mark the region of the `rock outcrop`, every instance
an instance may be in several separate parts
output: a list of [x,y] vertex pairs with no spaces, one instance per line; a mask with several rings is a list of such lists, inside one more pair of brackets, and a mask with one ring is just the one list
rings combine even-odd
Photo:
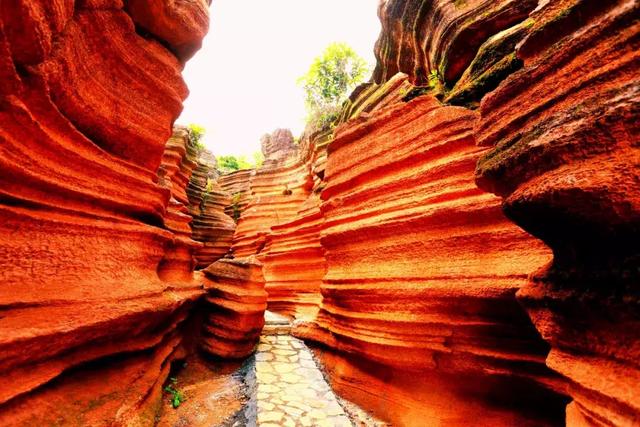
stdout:
[[197,166],[188,185],[187,190],[189,201],[189,210],[193,218],[191,225],[193,239],[203,243],[195,255],[197,269],[205,268],[227,254],[231,245],[236,225],[232,218],[225,213],[225,208],[231,204],[231,196],[221,188],[218,182],[217,162],[214,156],[206,150],[200,150],[198,154]]
[[208,293],[206,300],[206,318],[200,345],[204,351],[215,356],[227,358],[242,358],[251,354],[258,342],[264,323],[264,315],[267,305],[267,294],[264,289],[264,280],[262,272],[262,265],[252,256],[241,260],[221,259],[204,270],[205,275],[208,280],[204,283]]
[[640,8],[637,2],[620,0],[602,2],[560,1],[543,4],[530,16],[534,22],[530,32],[517,48],[517,55],[524,63],[523,69],[513,74],[496,90],[483,99],[477,134],[478,144],[493,148],[480,160],[476,173],[479,186],[503,197],[505,213],[519,225],[548,244],[553,249],[554,261],[536,272],[528,286],[519,291],[518,296],[545,340],[552,346],[546,364],[566,378],[568,394],[574,399],[567,409],[567,425],[640,425],[640,353],[638,328],[640,321],[638,284],[640,215],[640,128],[638,118],[640,110],[640,85],[638,81]]
[[193,271],[195,266],[194,255],[203,245],[192,239],[191,223],[193,219],[187,207],[189,202],[186,193],[186,188],[196,164],[193,160],[196,150],[195,141],[191,137],[188,129],[181,127],[175,127],[173,135],[166,144],[161,165],[158,171],[160,185],[169,189],[171,195],[164,220],[166,228],[174,233],[175,238],[166,249],[165,255],[158,268],[158,274],[162,280],[191,280]]
[[379,84],[387,82],[398,72],[407,74],[411,83],[417,87],[419,92],[431,92],[451,104],[475,106],[485,94],[496,88],[501,81],[522,66],[522,62],[515,54],[515,47],[531,29],[533,22],[528,15],[538,6],[539,0],[474,0],[470,1],[446,0],[388,0],[380,3],[379,14],[382,24],[382,32],[376,44],[375,52],[378,62],[372,79]]
[[[495,395],[489,399],[483,382],[499,384],[504,398],[527,385],[553,402],[562,398],[546,387],[555,387],[553,374],[544,365],[547,348],[516,300],[515,294],[525,282],[529,271],[549,259],[549,252],[543,245],[509,222],[500,210],[500,199],[484,193],[475,186],[473,173],[476,161],[485,149],[476,147],[473,135],[477,114],[463,108],[442,106],[434,97],[422,96],[410,102],[391,105],[370,115],[365,114],[339,128],[330,147],[321,207],[324,222],[321,238],[327,269],[322,285],[322,305],[314,327],[306,325],[298,329],[298,334],[323,343],[330,347],[378,363],[377,376],[383,376],[386,369],[419,370],[424,379],[422,385],[435,392],[440,387],[447,400],[427,398],[413,417],[435,416],[441,423],[471,421],[475,413],[459,410],[464,405],[496,409]],[[501,410],[503,423],[510,419],[527,420],[521,414],[531,403],[524,397],[512,401]],[[457,375],[467,378],[461,385],[446,380]]]
[[320,235],[323,219],[320,209],[321,200],[319,196],[322,186],[327,157],[326,148],[332,138],[332,132],[328,130],[320,130],[303,136],[301,140],[301,151],[300,160],[306,164],[312,187],[308,198],[300,205],[296,214],[293,218],[271,227],[271,232],[267,237],[262,257],[267,291],[269,295],[269,310],[293,316],[297,318],[311,319],[315,318],[321,301],[320,286],[326,271],[324,255],[320,242]]
[[135,23],[169,46],[179,59],[186,62],[201,46],[202,40],[208,31],[209,21],[209,7],[211,0],[170,1],[126,0],[126,9]]
[[262,141],[263,153],[265,158],[263,166],[256,170],[250,181],[251,198],[239,221],[233,241],[232,252],[234,257],[241,258],[261,253],[266,243],[266,237],[270,232],[271,226],[279,224],[295,217],[299,207],[307,198],[313,185],[310,174],[308,162],[300,157],[298,147],[295,145],[290,131],[277,130],[269,137],[265,136]]
[[[157,173],[173,123],[188,92],[181,78],[182,63],[165,46],[171,46],[171,40],[158,41],[151,36],[142,37],[121,2],[16,0],[0,4],[0,253],[0,304],[4,310],[0,322],[0,425],[63,425],[131,424],[153,418],[153,408],[160,396],[160,389],[172,361],[179,353],[182,325],[193,300],[203,295],[202,287],[191,278],[163,274],[162,261],[175,258],[165,250],[181,240],[185,243],[184,220],[177,205],[167,208],[173,192],[158,185]],[[186,265],[169,267],[169,271],[181,271]]]
[[231,203],[225,207],[225,213],[237,222],[245,210],[251,198],[251,193],[250,186],[251,178],[255,173],[255,169],[245,169],[236,171],[223,175],[219,178],[218,182],[224,191],[231,195]]

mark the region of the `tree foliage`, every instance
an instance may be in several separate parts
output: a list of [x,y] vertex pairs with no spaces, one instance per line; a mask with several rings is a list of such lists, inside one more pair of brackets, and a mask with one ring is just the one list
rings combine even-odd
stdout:
[[297,81],[303,86],[306,95],[305,99],[310,121],[321,127],[325,126],[336,118],[341,105],[356,86],[363,82],[369,71],[366,61],[362,58],[350,47],[344,43],[331,43],[323,53],[314,60],[307,73]]
[[199,148],[204,148],[204,143],[203,145],[202,139],[206,133],[206,129],[202,126],[194,123],[187,125],[191,132],[191,135],[194,140],[196,144]]
[[217,156],[218,168],[220,170],[224,173],[232,172],[237,170],[246,169],[256,168],[261,166],[264,159],[262,153],[258,151],[252,155],[254,161],[249,161],[245,155],[239,156],[228,155],[226,156]]

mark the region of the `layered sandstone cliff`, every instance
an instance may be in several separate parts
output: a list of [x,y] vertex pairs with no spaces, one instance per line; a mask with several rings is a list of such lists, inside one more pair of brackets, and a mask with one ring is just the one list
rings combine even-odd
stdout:
[[166,227],[175,234],[174,241],[167,247],[165,255],[158,268],[158,274],[162,280],[190,280],[195,265],[194,260],[194,255],[203,245],[192,239],[191,223],[193,219],[187,207],[189,203],[186,193],[186,188],[196,164],[193,160],[196,151],[195,140],[191,137],[188,129],[181,127],[175,127],[172,137],[167,141],[158,174],[160,185],[169,189],[171,194],[164,220]]
[[270,310],[300,318],[315,318],[321,300],[320,285],[326,271],[323,251],[319,241],[323,218],[319,208],[321,203],[319,193],[321,191],[326,163],[326,147],[332,138],[332,132],[326,129],[314,132],[309,132],[302,137],[300,160],[306,165],[305,172],[309,174],[307,179],[312,187],[307,199],[299,205],[295,216],[271,227],[262,256],[269,306]]
[[299,207],[306,199],[311,191],[312,183],[309,171],[309,164],[300,157],[300,151],[293,141],[293,137],[290,131],[278,130],[271,135],[267,135],[263,138],[262,148],[265,159],[262,167],[256,170],[250,179],[251,198],[240,218],[233,240],[232,252],[234,257],[241,258],[261,253],[266,243],[266,237],[270,232],[271,226],[287,221],[295,216]]
[[[486,389],[485,383],[499,384],[502,399],[526,386],[553,401],[560,398],[545,387],[554,387],[554,377],[544,364],[547,348],[516,301],[515,294],[525,282],[529,270],[550,259],[546,247],[510,223],[501,212],[499,199],[476,189],[473,173],[476,160],[485,149],[476,147],[472,132],[478,115],[463,108],[442,106],[435,98],[423,96],[410,102],[392,105],[341,126],[330,146],[321,210],[324,220],[320,239],[325,253],[327,273],[322,284],[322,305],[314,326],[305,325],[298,334],[380,365],[371,375],[384,375],[384,369],[419,370],[423,382],[405,383],[405,394],[418,385],[431,390],[432,395],[408,406],[403,423],[429,416],[448,426],[472,421],[480,407],[493,422],[505,424],[509,420],[527,421],[522,414],[531,403],[528,398],[514,399],[502,408],[497,397]],[[466,378],[463,383],[449,381],[455,375]],[[395,398],[389,394],[387,405]]]
[[251,178],[255,173],[255,169],[243,169],[226,174],[221,176],[218,181],[223,190],[230,194],[231,198],[231,203],[225,207],[225,213],[231,217],[237,222],[246,208],[250,200],[251,196],[250,184]]
[[[320,193],[326,187],[325,173],[327,162],[327,148],[333,139],[333,128],[329,126],[323,129],[312,129],[310,125],[301,139],[299,159],[307,165],[312,184],[311,192],[308,197],[299,207],[295,216],[288,220],[272,226],[271,232],[267,235],[263,258],[266,287],[269,294],[269,309],[278,312],[290,315],[301,320],[313,319],[317,314],[322,297],[320,290],[322,280],[326,273],[326,262],[323,248],[320,242],[321,232],[324,226],[324,217],[320,209],[321,202]],[[371,113],[401,99],[410,87],[405,75],[399,74],[386,85],[377,85],[372,83],[361,85],[351,96],[337,122],[345,122],[364,113]]]
[[[343,124],[330,146],[326,172],[312,174],[315,189],[322,189],[322,204],[312,195],[292,219],[271,227],[263,257],[270,304],[276,310],[294,314],[318,300],[298,297],[298,287],[314,289],[325,269],[320,312],[315,322],[302,324],[296,332],[342,352],[326,354],[337,384],[358,395],[396,421],[409,424],[426,415],[449,426],[470,423],[481,410],[487,424],[557,423],[564,419],[564,395],[575,400],[567,407],[567,425],[633,425],[638,422],[636,329],[637,235],[638,167],[637,4],[631,1],[485,2],[389,0],[380,4],[383,31],[377,46],[378,65],[373,82],[358,88],[343,111]],[[508,221],[507,216],[550,246],[554,259],[529,282],[526,276],[552,260],[549,249]],[[369,398],[367,387],[394,387],[382,404]],[[478,185],[505,198],[503,216],[499,199],[482,193],[473,183],[473,169],[481,156],[476,172]],[[482,100],[480,117],[466,109],[441,106],[429,93],[443,102],[475,107]],[[428,369],[429,377],[422,381],[405,368]],[[544,413],[535,410],[536,404],[550,408]],[[516,298],[529,309],[530,321]],[[540,401],[529,400],[535,389]]]
[[516,51],[524,68],[509,77],[498,89],[483,99],[477,133],[478,144],[492,148],[480,161],[476,173],[479,186],[503,197],[505,213],[516,223],[548,244],[554,252],[553,262],[538,270],[518,296],[545,340],[552,346],[546,364],[566,378],[567,392],[574,400],[567,408],[567,425],[640,425],[640,353],[638,328],[640,321],[638,282],[640,203],[640,129],[638,119],[640,108],[640,85],[638,79],[640,18],[640,6],[634,1],[583,2],[579,1],[556,1],[544,5],[531,15],[535,25]]
[[188,185],[187,190],[189,201],[189,210],[193,218],[191,225],[193,239],[203,243],[202,247],[195,253],[197,269],[205,268],[227,254],[231,245],[236,226],[232,218],[225,213],[225,208],[231,204],[231,198],[228,192],[224,191],[218,182],[217,162],[214,156],[206,150],[200,150],[198,154],[197,166]]
[[[158,185],[157,173],[172,126],[187,92],[180,75],[182,63],[167,47],[174,48],[171,40],[139,35],[137,19],[122,9],[122,2],[92,2],[19,0],[0,4],[0,269],[2,317],[0,321],[0,366],[2,389],[0,400],[0,425],[87,425],[144,422],[159,397],[160,388],[181,341],[180,327],[192,301],[203,293],[200,286],[189,277],[163,274],[167,271],[186,271],[186,256],[175,257],[167,248],[186,241],[185,220],[178,205],[166,208],[174,192]],[[197,2],[179,5],[163,1],[168,9],[179,6],[191,16],[207,17],[206,3]],[[175,27],[197,27],[202,35],[206,31],[208,20],[173,20]],[[177,259],[181,262],[166,270],[161,262]]]
[[223,259],[209,266],[204,271],[206,277],[205,286],[208,292],[205,309],[206,317],[201,342],[201,346],[203,350],[215,356],[227,358],[242,358],[251,354],[256,346],[265,321],[264,314],[267,304],[267,294],[264,289],[264,280],[262,272],[262,265],[251,256],[240,260]]
[[380,2],[379,13],[382,25],[382,32],[376,44],[375,52],[378,60],[373,78],[377,84],[387,82],[398,72],[408,74],[410,82],[423,90],[434,92],[449,103],[461,105],[474,105],[487,93],[494,89],[506,76],[521,67],[522,63],[515,53],[515,47],[534,22],[527,17],[538,6],[539,0],[477,0],[465,1],[443,0],[389,0]]

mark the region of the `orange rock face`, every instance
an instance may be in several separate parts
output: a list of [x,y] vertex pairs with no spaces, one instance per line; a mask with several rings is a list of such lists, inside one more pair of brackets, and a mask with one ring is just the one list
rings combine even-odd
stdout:
[[382,33],[376,44],[377,67],[374,72],[374,79],[377,83],[386,82],[399,72],[409,75],[411,82],[419,86],[427,86],[437,79],[451,87],[461,76],[476,56],[479,49],[487,39],[523,21],[538,4],[538,0],[472,0],[466,1],[444,0],[387,0],[380,2],[379,13],[382,25]]
[[[192,301],[202,295],[202,288],[190,277],[174,277],[174,272],[186,273],[186,265],[162,268],[163,261],[181,259],[167,250],[179,240],[186,244],[185,220],[177,204],[166,208],[174,192],[159,185],[157,173],[171,129],[187,91],[180,75],[182,66],[175,56],[152,37],[141,37],[120,2],[17,0],[0,4],[0,265],[0,302],[4,309],[0,324],[0,425],[91,425],[134,422],[158,401],[161,386],[182,336],[179,330]],[[164,172],[177,176],[180,162],[175,151]]]
[[242,358],[251,354],[256,346],[264,324],[264,313],[267,306],[267,294],[264,289],[264,280],[262,272],[262,265],[252,257],[239,260],[224,259],[216,262],[203,271],[208,279],[204,284],[208,292],[206,303],[207,317],[205,323],[201,343],[203,350],[215,356],[227,358]]
[[267,239],[267,243],[263,257],[265,281],[269,299],[269,310],[290,315],[300,318],[315,318],[321,300],[320,287],[326,269],[324,257],[320,241],[320,232],[322,227],[323,219],[319,209],[320,200],[318,195],[314,195],[305,202],[294,219],[279,225],[275,225]]
[[189,200],[189,210],[193,218],[191,225],[193,231],[192,238],[204,244],[196,253],[197,268],[201,269],[206,267],[226,255],[229,251],[236,226],[232,218],[225,213],[225,208],[232,202],[228,193],[222,189],[218,183],[218,174],[216,170],[217,161],[213,155],[206,150],[200,152],[197,165],[187,188],[187,192]]
[[[487,399],[481,385],[484,381],[499,384],[505,396],[527,385],[553,402],[559,398],[544,387],[553,384],[553,374],[543,366],[547,348],[516,301],[515,293],[526,281],[528,270],[549,259],[549,253],[543,245],[513,225],[501,214],[499,198],[484,194],[475,186],[473,172],[477,158],[485,149],[476,147],[473,135],[477,114],[459,107],[444,107],[432,97],[421,97],[409,103],[392,106],[343,125],[330,146],[321,210],[324,220],[321,241],[325,253],[327,273],[322,284],[322,305],[314,327],[304,326],[297,333],[328,346],[395,369],[412,369],[429,379],[429,388],[435,390],[448,382],[447,378],[457,375],[469,378],[465,384],[451,384],[443,389],[449,403],[425,398],[416,414],[435,416],[434,425],[460,414],[459,405],[491,406],[497,403]],[[502,411],[508,414],[503,421],[517,416],[529,403],[525,397],[511,401]],[[407,395],[418,382],[406,383]],[[469,424],[475,415],[470,410],[465,421]],[[373,375],[384,376],[382,368]]]
[[320,206],[321,201],[319,195],[326,162],[326,147],[331,139],[331,132],[319,132],[302,138],[300,160],[306,164],[313,183],[313,188],[306,201],[301,204],[295,217],[271,227],[271,233],[267,236],[265,248],[261,257],[263,261],[266,289],[269,295],[269,310],[300,318],[313,319],[317,313],[321,299],[320,286],[326,270],[324,256],[320,241],[320,234],[323,222]]
[[195,0],[185,1],[173,0],[162,2],[150,0],[127,0],[126,5],[127,11],[136,24],[140,26],[168,45],[173,52],[183,61],[187,60],[201,47],[201,43],[208,30],[209,24],[209,5],[212,0]]
[[272,136],[263,138],[263,152],[265,159],[263,166],[257,170],[250,180],[251,198],[239,221],[233,241],[232,252],[235,257],[241,258],[261,253],[266,243],[266,237],[270,232],[271,226],[279,224],[295,217],[299,207],[307,198],[311,190],[312,182],[309,170],[309,164],[299,157],[298,147],[293,143],[293,138],[290,131],[277,130]]
[[552,346],[546,364],[566,378],[567,392],[574,400],[567,408],[567,425],[640,425],[640,401],[638,277],[640,206],[640,161],[639,136],[640,86],[638,82],[640,11],[637,2],[620,0],[594,3],[571,1],[550,2],[531,14],[535,24],[517,52],[525,67],[507,79],[498,89],[483,99],[477,134],[479,144],[493,148],[478,163],[477,180],[480,187],[504,197],[504,210],[517,224],[546,242],[553,249],[554,261],[534,274],[531,282],[517,294],[544,338]]
[[250,186],[251,178],[256,172],[252,169],[248,169],[244,170],[240,170],[224,175],[219,178],[218,182],[224,191],[231,195],[231,203],[225,207],[225,213],[237,222],[246,208],[251,198],[251,193]]
[[158,172],[161,185],[168,188],[171,192],[171,196],[165,217],[165,226],[176,236],[167,249],[165,256],[158,268],[159,276],[164,280],[191,280],[193,271],[195,267],[194,253],[202,247],[201,243],[195,241],[191,239],[192,232],[190,224],[193,219],[187,207],[189,202],[186,193],[186,188],[196,164],[193,159],[196,148],[187,128],[175,127],[173,135],[166,144],[162,162]]

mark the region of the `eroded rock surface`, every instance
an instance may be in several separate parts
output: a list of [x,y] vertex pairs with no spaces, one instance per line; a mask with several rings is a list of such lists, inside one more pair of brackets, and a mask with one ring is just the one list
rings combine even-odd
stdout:
[[240,258],[258,254],[262,252],[266,243],[266,237],[270,232],[270,227],[284,222],[296,216],[299,206],[307,199],[312,186],[309,164],[300,157],[298,148],[293,142],[293,138],[290,131],[277,130],[271,136],[263,138],[263,152],[265,159],[263,166],[256,170],[250,181],[251,198],[239,221],[233,241],[232,252],[234,256]]
[[188,208],[189,201],[186,193],[186,189],[196,164],[193,160],[197,149],[188,129],[181,127],[175,127],[172,137],[167,141],[158,175],[160,179],[159,184],[172,191],[164,221],[167,228],[174,233],[175,237],[166,250],[165,256],[158,267],[158,274],[164,280],[190,280],[195,266],[194,255],[203,245],[192,239],[191,223],[193,219]]
[[545,241],[553,249],[554,261],[535,273],[531,282],[517,294],[539,331],[552,347],[546,364],[566,378],[568,394],[575,400],[567,407],[567,425],[635,425],[640,423],[640,399],[638,281],[640,202],[640,159],[638,113],[640,109],[640,86],[638,82],[640,11],[636,1],[587,2],[583,1],[558,1],[544,4],[531,16],[535,23],[530,34],[518,48],[517,55],[524,61],[524,68],[511,76],[495,91],[483,99],[477,134],[479,144],[492,148],[478,163],[477,180],[480,187],[504,197],[504,211],[521,227]]
[[[179,193],[159,184],[157,173],[171,129],[187,93],[181,74],[182,63],[155,38],[140,36],[121,2],[15,0],[0,4],[0,302],[4,310],[0,321],[1,425],[63,425],[130,424],[151,418],[171,361],[180,354],[181,328],[192,301],[202,295],[202,289],[187,271],[187,254],[175,256],[166,250],[180,240],[188,247],[184,226],[187,221],[177,204],[167,205]],[[174,151],[165,171],[177,176],[182,154]],[[170,268],[162,269],[162,262],[169,260]]]
[[204,283],[208,293],[206,300],[207,312],[201,343],[203,350],[212,355],[227,358],[242,358],[248,356],[254,351],[264,324],[264,315],[267,305],[267,294],[264,288],[264,280],[261,263],[253,257],[241,259],[221,259],[203,271],[208,280]]
[[136,24],[148,31],[168,46],[181,60],[186,61],[201,47],[201,43],[209,28],[209,5],[212,0],[169,0],[165,1],[143,0],[126,0],[126,9]]
[[231,204],[232,199],[228,192],[224,191],[218,182],[217,162],[214,156],[207,150],[200,150],[197,155],[197,166],[188,185],[187,190],[189,201],[189,210],[193,218],[191,225],[193,239],[203,243],[195,254],[197,268],[201,269],[205,268],[227,254],[231,245],[236,226],[232,218],[225,213],[225,208]]
[[[461,419],[460,405],[494,406],[496,401],[486,398],[481,383],[494,380],[507,395],[527,384],[554,401],[556,395],[545,387],[553,387],[554,377],[544,364],[547,348],[516,300],[515,293],[526,282],[527,272],[550,258],[545,246],[509,222],[501,212],[499,199],[476,189],[473,172],[476,160],[485,149],[476,147],[473,132],[478,115],[463,108],[442,106],[435,98],[424,96],[407,103],[396,104],[347,123],[340,128],[330,146],[326,175],[327,187],[322,191],[324,224],[321,236],[327,271],[322,284],[322,305],[314,327],[304,325],[296,331],[299,335],[325,343],[330,347],[397,369],[419,370],[421,375],[431,379],[428,387],[433,390],[441,386],[449,405],[440,400],[425,399],[415,417],[439,414],[436,420]],[[529,405],[528,399],[512,401],[504,411],[503,424]],[[468,378],[464,385],[448,384],[447,377],[457,374]]]
[[221,176],[218,181],[223,190],[231,195],[231,203],[225,207],[225,213],[231,217],[237,222],[248,205],[251,198],[251,191],[250,187],[251,177],[255,174],[255,170],[251,169],[245,169],[232,172]]

